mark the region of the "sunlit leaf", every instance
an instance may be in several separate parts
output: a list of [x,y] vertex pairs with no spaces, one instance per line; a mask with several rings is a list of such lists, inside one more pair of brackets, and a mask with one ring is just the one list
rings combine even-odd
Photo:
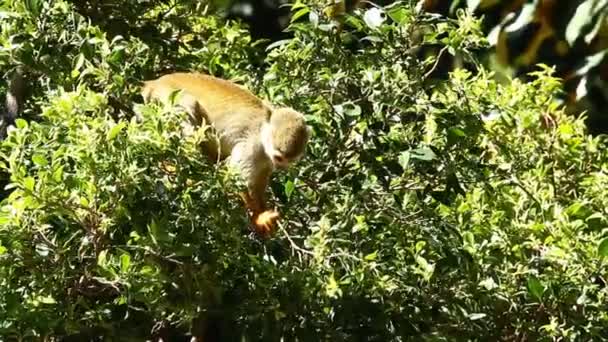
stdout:
[[107,134],[107,140],[110,141],[112,140],[126,127],[127,123],[123,121],[121,121],[110,129]]
[[413,150],[410,152],[411,158],[416,159],[427,161],[430,161],[436,158],[436,154],[429,148],[427,147],[424,147]]
[[36,165],[41,166],[47,166],[48,164],[48,162],[46,158],[43,154],[35,154],[32,156],[32,160]]

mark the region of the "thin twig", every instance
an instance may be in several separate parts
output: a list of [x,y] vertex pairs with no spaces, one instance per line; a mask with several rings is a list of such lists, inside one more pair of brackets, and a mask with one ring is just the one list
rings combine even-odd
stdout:
[[[314,252],[298,246],[285,229],[282,224],[279,223],[279,227],[283,234],[287,239],[293,249],[308,255],[315,256]],[[339,257],[346,257],[358,261],[362,261],[362,259],[353,255],[349,254],[345,252],[339,252],[331,254],[326,257],[329,260]]]
[[425,79],[430,76],[430,75],[437,67],[441,57],[442,57],[443,53],[447,50],[448,46],[444,46],[440,51],[437,56],[437,58],[434,64],[431,69],[424,74],[423,78]]
[[121,248],[135,250],[141,250],[149,253],[154,256],[162,259],[179,265],[183,265],[184,263],[178,260],[172,258],[168,256],[165,256],[157,252],[146,246],[126,245],[119,245],[114,247],[119,248]]
[[293,249],[305,254],[313,256],[315,256],[314,252],[301,247],[296,244],[290,236],[285,229],[282,224],[279,223],[279,227],[285,237],[286,237],[290,244]]

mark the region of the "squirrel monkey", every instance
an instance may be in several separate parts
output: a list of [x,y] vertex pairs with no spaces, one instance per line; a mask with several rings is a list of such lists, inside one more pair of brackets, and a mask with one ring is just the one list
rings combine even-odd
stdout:
[[239,170],[247,185],[247,192],[241,195],[250,214],[257,233],[267,237],[279,217],[278,211],[266,209],[264,194],[271,175],[275,168],[285,168],[302,157],[310,135],[309,129],[302,114],[290,108],[274,108],[237,84],[211,76],[198,73],[171,73],[154,80],[144,82],[141,92],[145,102],[156,100],[166,103],[175,91],[182,91],[176,100],[177,104],[185,109],[194,125],[206,124],[212,126],[220,140],[210,139],[204,142],[203,150],[207,156],[215,160],[226,159]]

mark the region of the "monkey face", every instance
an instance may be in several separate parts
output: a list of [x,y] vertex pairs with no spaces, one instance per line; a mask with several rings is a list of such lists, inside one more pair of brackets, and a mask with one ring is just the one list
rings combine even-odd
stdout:
[[300,159],[304,153],[309,135],[309,129],[304,119],[303,115],[290,108],[280,108],[273,111],[262,135],[265,153],[270,159],[275,167],[283,169],[288,167],[292,163]]
[[291,164],[291,160],[285,157],[284,153],[275,146],[273,136],[273,127],[269,124],[265,124],[262,128],[261,137],[261,141],[264,151],[266,155],[271,161],[274,168],[285,169]]
[[275,154],[272,157],[272,161],[275,168],[284,169],[288,168],[294,161],[287,158],[279,152],[275,150]]
[[291,164],[300,159],[304,153],[309,136],[309,129],[306,125],[303,115],[289,108],[281,108],[273,111],[269,122],[265,124],[262,134],[262,142],[265,152],[276,168],[286,168]]

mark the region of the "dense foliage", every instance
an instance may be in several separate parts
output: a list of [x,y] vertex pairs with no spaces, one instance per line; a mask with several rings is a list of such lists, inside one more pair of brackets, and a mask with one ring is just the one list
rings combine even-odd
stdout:
[[[192,1],[175,1],[173,5],[141,1],[141,20],[157,18],[155,35],[133,29],[129,37],[106,32],[79,15],[67,0],[2,2],[0,66],[5,71],[22,64],[34,76],[25,118],[19,119],[0,148],[1,168],[9,184],[0,211],[0,337],[23,339],[101,336],[108,339],[137,341],[172,330],[201,334],[204,327],[221,330],[219,340],[368,340],[372,341],[535,340],[596,340],[608,335],[608,269],[608,154],[604,137],[588,137],[582,119],[566,115],[556,98],[562,85],[547,66],[531,76],[535,81],[498,83],[480,66],[476,72],[457,70],[443,83],[427,79],[436,66],[435,58],[421,59],[416,50],[434,45],[477,64],[470,52],[487,46],[477,19],[461,10],[455,20],[420,13],[408,1],[348,16],[348,28],[337,35],[318,3],[298,1],[292,8],[292,38],[261,49],[236,23],[225,23]],[[243,185],[225,165],[215,165],[202,158],[196,145],[201,136],[184,137],[179,126],[184,114],[167,107],[137,104],[137,83],[169,70],[198,70],[238,81],[272,102],[289,105],[305,113],[314,133],[305,158],[294,168],[277,174],[272,181],[272,198],[285,217],[272,239],[262,240],[250,233],[237,194]]]
[[452,0],[441,1],[429,0],[422,0],[421,4],[426,11],[454,16],[459,9],[466,8],[483,19],[482,28],[495,52],[489,55],[490,61],[504,73],[525,77],[527,73],[536,70],[538,62],[556,66],[555,75],[564,79],[565,99],[568,103],[568,110],[574,113],[584,110],[588,111],[588,126],[593,133],[608,133],[608,118],[604,110],[608,97],[604,89],[608,86],[608,49],[608,1],[602,0],[540,1],[505,1],[483,0],[470,1]]

